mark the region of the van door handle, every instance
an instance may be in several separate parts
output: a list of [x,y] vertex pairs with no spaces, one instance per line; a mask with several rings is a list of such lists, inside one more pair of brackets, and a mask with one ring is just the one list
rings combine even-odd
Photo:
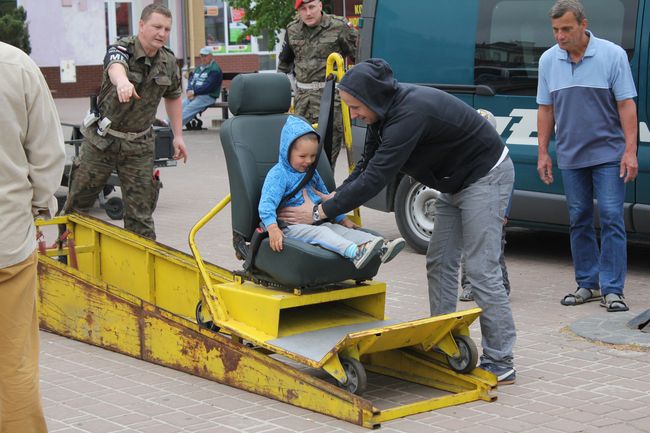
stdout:
[[479,85],[464,85],[446,84],[424,83],[416,83],[419,85],[423,86],[436,88],[444,91],[450,93],[475,94],[481,96],[495,96],[496,92],[489,86],[483,84]]

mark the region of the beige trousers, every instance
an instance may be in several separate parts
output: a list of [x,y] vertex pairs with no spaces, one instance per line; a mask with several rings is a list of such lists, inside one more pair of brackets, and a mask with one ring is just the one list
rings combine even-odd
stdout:
[[23,262],[0,270],[0,433],[48,433],[43,412],[39,388],[39,335],[36,303],[37,277],[37,254],[35,253]]

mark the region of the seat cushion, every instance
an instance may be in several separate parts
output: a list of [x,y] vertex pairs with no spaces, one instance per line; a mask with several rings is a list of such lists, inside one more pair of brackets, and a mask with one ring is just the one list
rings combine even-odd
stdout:
[[267,274],[279,283],[289,288],[308,288],[348,280],[361,281],[371,279],[376,274],[381,263],[379,257],[372,258],[362,269],[356,269],[352,261],[326,249],[293,239],[284,239],[283,243],[284,247],[281,252],[275,252],[270,249],[268,238],[262,241],[255,259],[255,268]]

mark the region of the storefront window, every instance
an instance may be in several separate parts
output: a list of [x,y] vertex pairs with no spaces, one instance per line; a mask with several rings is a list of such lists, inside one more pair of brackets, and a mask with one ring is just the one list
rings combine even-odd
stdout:
[[105,2],[106,37],[106,44],[108,45],[115,42],[118,38],[126,37],[134,34],[133,23],[133,15],[132,3],[128,1],[119,2],[110,0]]
[[224,2],[219,0],[205,0],[204,5],[205,29],[205,36],[206,38],[205,45],[213,47],[213,52],[218,53],[226,53],[226,47],[224,23],[225,10]]
[[251,45],[250,36],[242,36],[247,27],[243,22],[244,10],[230,7],[229,10],[228,30],[229,38],[228,52],[234,52],[238,53],[247,52],[251,52]]
[[205,46],[211,46],[214,54],[251,52],[251,38],[248,36],[241,37],[247,27],[243,22],[244,13],[243,9],[229,7],[228,2],[217,0],[204,0],[204,7],[205,37]]

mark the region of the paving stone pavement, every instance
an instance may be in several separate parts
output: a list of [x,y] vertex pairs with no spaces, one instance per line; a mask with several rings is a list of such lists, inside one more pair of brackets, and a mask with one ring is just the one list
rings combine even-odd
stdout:
[[[513,288],[511,299],[519,336],[516,347],[517,384],[499,389],[496,403],[476,402],[434,411],[384,423],[381,430],[386,433],[403,432],[537,432],[650,432],[650,354],[645,350],[595,343],[575,335],[568,327],[578,320],[603,313],[595,302],[577,307],[561,307],[559,299],[574,288],[568,238],[563,234],[510,230],[506,255]],[[362,432],[366,429],[273,400],[48,333],[41,332],[41,385],[48,424],[50,432],[143,432],[147,433],[268,432]],[[162,170],[163,187],[155,217],[159,241],[189,253],[187,238],[191,226],[228,192],[228,183],[217,129],[186,133],[190,158],[187,164]],[[402,320],[427,317],[428,308],[424,257],[407,247],[396,259],[382,267],[376,279],[388,284],[387,315]],[[241,268],[232,251],[228,211],[202,229],[196,241],[206,260],[230,269]],[[649,245],[634,244],[629,247],[629,266],[626,294],[632,313],[639,313],[650,307]],[[393,215],[362,208],[363,223],[390,238],[399,236]],[[373,398],[409,401],[418,391],[384,379],[384,383],[370,388]],[[86,100],[57,100],[62,121],[79,121],[86,108]],[[480,328],[475,323],[470,332],[480,347]],[[345,169],[341,160],[336,175],[341,180]],[[107,220],[105,213],[97,207],[92,214]],[[474,303],[459,303],[459,309],[474,307]],[[215,109],[205,118],[216,117],[220,114]]]

